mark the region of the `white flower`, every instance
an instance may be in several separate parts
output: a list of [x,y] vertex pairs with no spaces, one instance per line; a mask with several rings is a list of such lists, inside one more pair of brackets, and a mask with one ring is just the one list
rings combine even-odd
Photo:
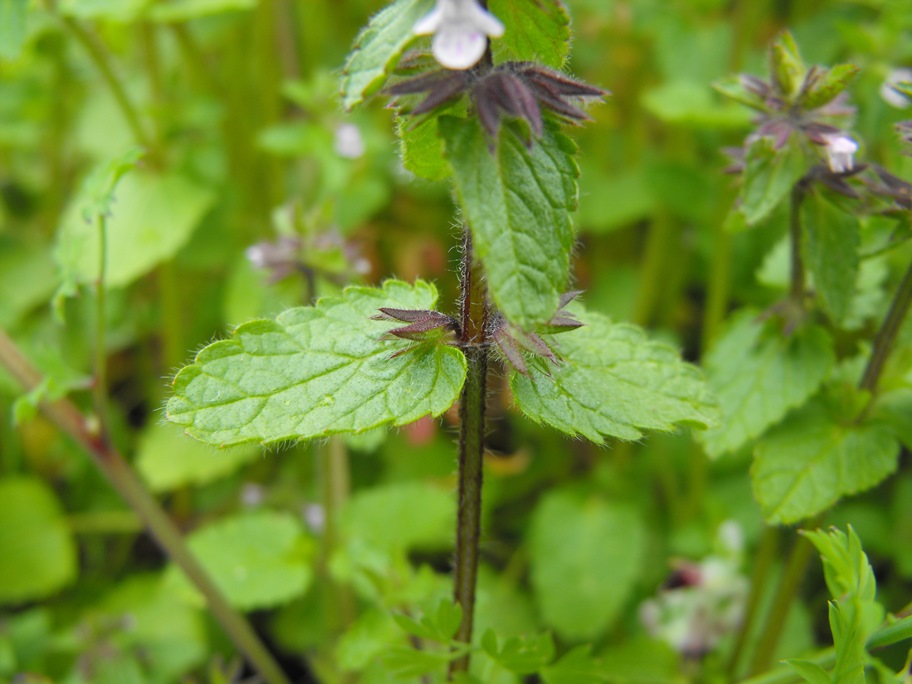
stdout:
[[350,159],[357,159],[364,155],[365,151],[365,145],[360,130],[355,124],[349,123],[340,123],[335,130],[335,150],[340,156]]
[[912,82],[912,69],[908,68],[899,68],[891,71],[882,85],[880,89],[880,95],[887,103],[896,108],[901,109],[905,109],[912,105],[912,101],[906,96],[894,89],[894,86],[904,83],[908,83]]
[[446,68],[457,70],[469,69],[481,59],[487,47],[487,36],[496,37],[503,35],[504,27],[498,19],[478,5],[476,0],[438,0],[435,9],[416,23],[413,30],[416,35],[433,35],[432,46],[433,53],[438,62]]
[[824,145],[830,170],[834,173],[843,173],[853,169],[853,155],[857,151],[858,147],[857,143],[849,136],[843,133],[824,135]]

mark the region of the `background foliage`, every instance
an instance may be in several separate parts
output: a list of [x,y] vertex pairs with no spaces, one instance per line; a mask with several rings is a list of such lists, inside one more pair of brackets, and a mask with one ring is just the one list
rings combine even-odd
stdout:
[[[0,0],[0,323],[42,371],[45,381],[27,396],[0,370],[0,467],[0,682],[26,671],[64,682],[230,681],[235,653],[185,579],[165,559],[83,453],[35,410],[40,399],[70,396],[90,412],[96,332],[102,324],[112,439],[162,500],[231,602],[247,613],[296,681],[418,681],[452,631],[445,607],[454,517],[452,415],[340,439],[290,444],[280,424],[224,438],[225,444],[264,440],[277,446],[210,450],[161,420],[171,378],[194,350],[240,324],[322,296],[335,325],[376,325],[351,312],[372,310],[367,289],[337,297],[343,284],[376,284],[386,277],[434,282],[444,311],[456,297],[450,188],[412,175],[438,175],[440,161],[417,144],[396,149],[393,115],[377,99],[349,115],[337,95],[341,67],[357,32],[383,1],[69,0],[47,4]],[[891,125],[909,115],[884,100],[880,86],[893,68],[912,65],[912,8],[899,1],[567,0],[574,40],[568,70],[613,92],[585,128],[569,131],[579,147],[580,200],[574,223],[581,242],[571,254],[568,228],[547,236],[568,259],[587,312],[573,349],[594,350],[601,325],[612,331],[611,349],[664,354],[606,319],[638,323],[704,367],[724,412],[720,427],[697,436],[684,431],[598,446],[522,420],[515,405],[547,422],[550,408],[534,391],[537,374],[493,373],[477,635],[486,635],[476,666],[482,682],[517,682],[535,670],[547,681],[725,682],[830,643],[845,615],[874,601],[871,583],[838,593],[812,563],[810,543],[769,523],[853,524],[868,553],[882,604],[896,613],[909,601],[912,578],[912,477],[908,461],[912,335],[905,325],[875,423],[838,431],[832,426],[858,399],[850,390],[863,368],[858,352],[882,318],[911,250],[878,250],[892,227],[879,217],[865,217],[864,244],[832,261],[813,251],[810,262],[827,318],[784,340],[755,320],[788,290],[787,212],[769,205],[769,191],[731,213],[738,191],[721,148],[740,145],[750,128],[750,112],[713,92],[709,84],[738,71],[766,75],[768,41],[788,26],[808,63],[852,62],[861,70],[850,91],[863,156],[912,181],[912,161],[902,155]],[[733,596],[746,600],[746,578],[753,577],[747,636],[708,629],[698,645],[681,643],[658,589],[682,560],[722,563]],[[427,401],[438,414],[457,396],[460,359],[441,348],[400,361],[449,364]],[[100,216],[108,233],[104,321],[95,320]],[[551,302],[498,301],[531,320],[548,319],[561,287],[557,273]],[[823,196],[804,205],[808,229],[841,221]],[[432,306],[432,286],[395,284],[404,308]],[[522,37],[520,0],[491,1],[491,9]],[[776,480],[809,453],[816,455],[795,491]],[[586,435],[599,442],[611,417],[593,414]],[[896,647],[878,654],[896,672],[906,659]],[[725,543],[725,521],[736,521],[745,544]],[[590,673],[584,642],[610,677]],[[847,598],[834,619],[824,608],[830,596]],[[557,68],[568,56],[557,49],[539,58]],[[416,662],[411,643],[425,643],[429,663]],[[390,422],[380,412],[364,419],[361,429]],[[695,408],[680,405],[681,420],[702,421]],[[566,384],[594,381],[566,368]],[[378,74],[357,72],[364,84],[377,84]],[[526,48],[505,42],[503,58]],[[478,160],[491,162],[478,135]]]

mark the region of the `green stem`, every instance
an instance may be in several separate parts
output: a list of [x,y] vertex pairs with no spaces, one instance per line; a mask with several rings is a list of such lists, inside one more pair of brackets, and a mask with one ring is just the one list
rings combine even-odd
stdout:
[[743,655],[749,637],[753,630],[754,622],[757,618],[760,605],[773,562],[775,558],[779,540],[778,528],[772,527],[766,527],[761,538],[753,563],[750,588],[744,618],[728,666],[729,680],[738,674],[738,666]]
[[707,286],[707,297],[704,315],[701,342],[701,346],[704,354],[710,349],[719,332],[727,311],[731,288],[732,248],[732,237],[723,220],[715,221],[713,254]]
[[[322,557],[323,567],[327,568],[332,556],[338,545],[339,515],[347,500],[350,489],[350,480],[349,457],[344,441],[339,436],[333,436],[327,444],[319,446],[319,454],[322,485],[322,495],[324,514]],[[356,613],[354,596],[347,584],[335,582],[326,572],[329,581],[333,586],[336,603],[339,629],[344,630],[348,628],[355,618]]]
[[[241,652],[245,654],[251,664],[268,684],[291,684],[279,666],[243,616],[230,605],[186,544],[180,532],[157,501],[148,491],[122,456],[88,426],[87,421],[74,404],[65,399],[57,402],[42,404],[42,411],[55,425],[74,440],[88,455],[118,493],[136,514],[165,553],[183,572],[204,597],[211,612]],[[27,392],[41,382],[41,376],[4,332],[0,330],[0,362]]]
[[[482,491],[487,362],[488,357],[487,338],[487,289],[478,265],[474,260],[471,235],[468,226],[464,226],[461,284],[461,320],[460,345],[467,358],[468,370],[460,401],[459,477],[458,513],[455,558],[454,598],[463,610],[462,622],[454,640],[471,644],[473,627],[481,524],[481,497]],[[449,675],[451,681],[455,674],[468,671],[470,658],[467,654],[451,662]]]
[[157,150],[152,139],[146,132],[142,125],[137,110],[128,97],[125,89],[113,70],[106,50],[100,42],[92,36],[76,21],[69,17],[63,17],[62,21],[64,25],[71,34],[84,48],[107,84],[127,122],[138,144],[145,148],[152,157],[157,157]]
[[93,398],[94,408],[100,424],[98,433],[108,440],[107,371],[107,359],[105,339],[106,327],[106,301],[105,286],[107,251],[106,238],[107,234],[106,217],[100,213],[96,218],[98,224],[99,242],[99,271],[96,283],[95,357],[95,373],[93,387]]
[[768,615],[756,649],[749,673],[755,675],[770,668],[785,622],[813,554],[813,546],[802,537],[798,537],[795,541],[775,594],[775,599]]
[[800,181],[793,187],[791,195],[789,229],[791,261],[790,270],[790,301],[797,306],[799,311],[803,311],[804,307],[806,291],[806,274],[802,251],[802,230],[800,210],[805,194],[804,184]]
[[89,535],[133,534],[143,531],[142,523],[138,516],[132,511],[100,511],[74,514],[67,517],[67,523],[70,529],[74,534]]
[[912,265],[910,265],[894,297],[887,315],[876,336],[873,349],[859,386],[874,395],[884,367],[901,328],[902,323],[906,316],[912,303]]
[[649,229],[637,295],[633,317],[634,322],[640,325],[648,325],[652,320],[666,283],[663,272],[667,266],[669,256],[673,253],[672,243],[675,233],[675,222],[666,210],[662,209],[657,212]]
[[[910,616],[882,626],[874,632],[868,640],[866,646],[868,650],[886,647],[912,638],[912,616]],[[801,676],[789,669],[780,669],[744,680],[740,684],[793,684],[803,681]],[[836,661],[835,648],[829,647],[806,659],[826,669],[834,666]]]

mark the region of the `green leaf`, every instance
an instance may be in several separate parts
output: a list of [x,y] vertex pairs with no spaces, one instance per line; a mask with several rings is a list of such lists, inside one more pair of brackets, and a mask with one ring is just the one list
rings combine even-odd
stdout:
[[721,411],[719,427],[702,433],[698,437],[703,443],[708,455],[714,457],[733,451],[762,434],[767,428],[781,420],[790,409],[801,405],[815,393],[835,362],[832,340],[823,328],[811,325],[800,328],[787,337],[770,325],[757,321],[755,312],[745,311],[733,320],[731,326],[717,342],[706,358],[705,365],[709,385],[718,398]]
[[832,675],[832,681],[838,684],[865,684],[866,680],[864,671],[866,659],[865,640],[865,634],[862,628],[859,606],[857,601],[849,601],[842,603],[832,601],[829,605],[829,621],[834,640],[834,645],[836,652],[836,661]]
[[760,111],[768,111],[768,107],[763,98],[755,93],[745,88],[742,78],[738,76],[729,76],[712,83],[712,88],[724,96],[734,101]]
[[626,603],[635,584],[644,558],[646,538],[642,523],[636,512],[628,508],[593,498],[583,498],[570,491],[554,491],[545,496],[533,513],[529,538],[532,586],[544,621],[567,639],[594,639],[613,623]]
[[491,47],[495,63],[510,61],[538,62],[555,69],[562,69],[566,64],[569,52],[570,40],[569,16],[562,0],[490,0],[489,9],[504,25],[504,34],[501,38],[492,40]]
[[136,466],[143,478],[154,492],[166,492],[188,485],[203,485],[230,474],[259,457],[260,449],[250,446],[221,450],[185,438],[174,425],[154,423],[141,435],[137,449]]
[[403,166],[417,176],[430,180],[442,180],[450,175],[450,167],[444,156],[443,142],[438,133],[439,115],[431,114],[418,121],[409,117],[397,117],[397,127],[401,145],[400,149]]
[[561,359],[558,366],[548,365],[539,359],[530,364],[529,376],[512,371],[511,385],[518,407],[534,421],[547,423],[571,435],[582,435],[594,442],[601,443],[610,436],[628,440],[640,439],[644,429],[671,431],[681,422],[706,426],[713,424],[717,413],[714,400],[707,389],[701,372],[693,366],[682,361],[678,352],[667,344],[649,340],[643,330],[631,324],[613,324],[607,317],[597,313],[584,311],[580,308],[574,310],[584,326],[572,331],[545,337]]
[[27,36],[27,24],[28,0],[0,0],[0,59],[12,60],[17,59],[20,55]]
[[0,560],[0,603],[17,603],[45,598],[71,582],[77,574],[76,546],[53,492],[38,479],[22,477],[11,477],[0,480]]
[[741,210],[748,225],[755,225],[764,219],[788,196],[795,185],[808,169],[801,148],[792,140],[777,151],[774,140],[768,137],[760,137],[751,144],[746,153],[743,186],[741,193]]
[[454,636],[462,621],[462,610],[460,605],[446,599],[440,599],[436,611],[428,611],[418,619],[413,618],[404,614],[394,614],[393,618],[398,626],[412,636],[444,644],[448,644]]
[[783,663],[797,673],[803,680],[812,684],[832,684],[830,677],[826,671],[819,665],[810,661],[796,660],[787,660]]
[[456,503],[452,492],[446,488],[423,482],[401,482],[376,486],[356,493],[346,506],[342,516],[343,528],[348,536],[365,540],[375,548],[424,549],[448,549],[452,541],[452,530],[455,524]]
[[856,596],[865,601],[874,601],[876,594],[876,578],[867,556],[862,547],[861,540],[850,524],[846,533],[834,527],[827,531],[818,530],[801,532],[816,548],[820,554],[823,564],[825,580],[831,597],[838,600],[851,596]]
[[553,665],[542,670],[541,675],[545,684],[603,684],[614,680],[605,672],[605,668],[589,654],[590,646],[579,646],[572,649]]
[[488,655],[505,669],[518,674],[531,674],[537,672],[554,659],[555,649],[553,639],[549,633],[519,637],[511,637],[506,639],[502,647],[498,645],[496,635],[493,630],[487,630],[482,646]]
[[342,104],[346,110],[350,110],[382,85],[383,81],[406,47],[415,38],[412,31],[414,24],[433,8],[433,0],[397,0],[372,17],[368,25],[359,35],[344,70],[341,89]]
[[859,268],[860,227],[858,219],[852,214],[830,201],[822,191],[815,189],[806,194],[801,207],[801,215],[805,230],[806,241],[805,246],[808,266],[814,277],[814,284],[826,311],[838,322],[843,320],[849,311],[855,289]]
[[67,16],[84,19],[100,19],[126,23],[133,21],[140,15],[149,4],[151,0],[63,0],[60,5],[60,12]]
[[877,484],[896,469],[900,446],[889,428],[883,424],[860,423],[845,420],[821,400],[815,400],[793,414],[778,427],[765,436],[757,446],[751,473],[755,497],[761,505],[769,522],[787,524],[805,519],[829,507],[843,496],[863,491]]
[[494,155],[490,150],[478,120],[441,117],[439,124],[449,162],[453,168],[458,198],[473,237],[475,250],[484,265],[491,297],[508,320],[527,331],[547,322],[556,312],[559,299],[567,285],[574,234],[570,214],[576,208],[578,168],[574,159],[575,145],[550,124],[541,138],[528,149],[510,125],[502,126]]
[[799,104],[808,111],[824,106],[833,100],[849,86],[859,72],[859,68],[851,64],[840,64],[828,69],[822,69],[822,73],[818,74],[813,84],[802,96]]
[[[292,514],[269,511],[262,511],[223,518],[218,522],[190,534],[187,539],[190,549],[232,605],[245,610],[269,607],[287,602],[305,592],[313,579],[312,558],[314,551],[312,544],[304,535],[298,520]],[[191,600],[202,604],[202,600],[176,566],[170,566],[168,582]]]
[[231,338],[209,345],[198,354],[193,364],[181,370],[173,382],[174,395],[167,404],[167,419],[184,426],[188,434],[210,444],[229,445],[255,441],[266,443],[295,439],[309,439],[342,432],[363,432],[382,425],[404,425],[428,414],[440,415],[456,401],[465,377],[466,361],[461,351],[444,344],[382,339],[394,324],[370,319],[380,307],[427,310],[435,305],[438,296],[433,286],[419,281],[413,286],[395,280],[386,282],[383,288],[349,288],[340,296],[321,300],[315,307],[301,307],[287,311],[274,320],[256,320],[238,327]]
[[[187,241],[216,198],[211,191],[180,175],[173,174],[161,176],[147,173],[135,173],[125,176],[117,187],[111,215],[107,220],[106,231],[107,256],[106,283],[109,287],[125,286],[148,272],[160,263],[173,257]],[[71,205],[66,213],[59,231],[55,256],[63,271],[84,283],[94,282],[99,273],[99,231],[94,222],[88,224],[82,215],[85,206],[97,207],[97,195],[89,183],[88,193]]]

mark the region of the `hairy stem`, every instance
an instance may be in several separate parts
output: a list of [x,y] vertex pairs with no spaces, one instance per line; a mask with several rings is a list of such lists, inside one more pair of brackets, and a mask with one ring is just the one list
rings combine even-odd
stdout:
[[787,617],[813,554],[813,546],[802,537],[798,537],[795,541],[775,593],[775,598],[768,615],[751,664],[750,674],[755,675],[770,668]]
[[884,367],[912,302],[912,265],[910,265],[894,297],[887,315],[876,336],[872,353],[858,387],[874,395]]
[[800,212],[805,193],[805,189],[803,183],[799,181],[793,188],[791,194],[789,227],[790,247],[790,301],[797,306],[799,311],[803,311],[806,292],[806,273],[802,251],[802,229]]
[[[889,646],[912,638],[912,615],[882,626],[875,631],[867,641],[866,648],[870,650]],[[741,684],[796,684],[803,681],[802,677],[792,669],[780,669],[758,676],[743,680]],[[826,669],[833,667],[836,661],[836,653],[834,647],[829,647],[806,659]]]
[[[464,226],[461,284],[461,320],[460,345],[467,358],[468,370],[460,401],[459,476],[458,515],[455,560],[454,599],[461,606],[463,613],[462,622],[455,636],[456,641],[471,643],[472,637],[480,535],[487,363],[487,291],[480,270],[474,260],[471,237],[468,227]],[[457,672],[467,672],[469,667],[469,654],[452,661],[450,668],[450,680]]]
[[[279,666],[243,616],[230,605],[183,540],[180,532],[164,510],[139,479],[121,454],[90,428],[85,417],[74,404],[66,400],[46,402],[41,405],[42,412],[60,429],[74,440],[88,455],[118,493],[136,514],[165,553],[183,572],[204,597],[213,615],[243,654],[268,684],[291,684]],[[41,375],[22,354],[5,332],[0,331],[0,363],[27,392],[40,384]]]

